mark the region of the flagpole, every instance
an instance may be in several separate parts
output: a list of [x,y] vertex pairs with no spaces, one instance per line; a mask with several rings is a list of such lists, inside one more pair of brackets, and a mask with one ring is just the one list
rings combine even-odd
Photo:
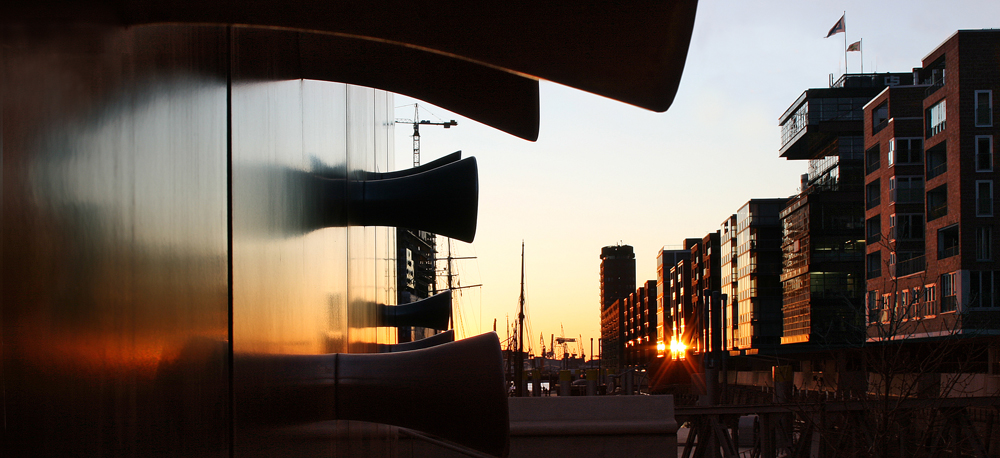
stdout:
[[847,43],[846,20],[846,9],[843,13],[842,19],[844,28],[844,38],[845,60],[845,76],[849,71],[847,53]]
[[863,43],[863,39],[859,39],[859,50],[861,58],[861,73],[864,74],[863,67],[863,48],[864,50]]

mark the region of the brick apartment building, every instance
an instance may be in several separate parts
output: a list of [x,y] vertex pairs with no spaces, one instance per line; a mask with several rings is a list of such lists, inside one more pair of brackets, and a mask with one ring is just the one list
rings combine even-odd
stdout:
[[885,91],[865,108],[865,141],[869,167],[865,188],[882,203],[867,210],[868,244],[868,340],[933,337],[947,335],[989,336],[1000,330],[1000,269],[993,245],[998,231],[994,189],[998,171],[994,163],[994,140],[1000,132],[994,113],[994,94],[1000,91],[1000,32],[990,30],[958,31],[923,59],[922,67],[913,70],[918,85]]

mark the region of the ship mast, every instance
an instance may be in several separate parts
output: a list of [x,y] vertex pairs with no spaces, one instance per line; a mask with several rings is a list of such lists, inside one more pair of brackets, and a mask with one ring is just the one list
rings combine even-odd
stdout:
[[519,302],[518,325],[518,333],[517,337],[518,341],[515,368],[515,377],[516,388],[515,393],[518,398],[524,396],[523,389],[523,369],[524,359],[523,346],[524,310],[524,243],[522,240],[520,293]]

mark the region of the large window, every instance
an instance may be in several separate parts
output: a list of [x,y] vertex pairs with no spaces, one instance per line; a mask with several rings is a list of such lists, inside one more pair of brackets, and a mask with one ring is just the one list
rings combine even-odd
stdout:
[[865,151],[866,170],[866,174],[869,174],[879,169],[880,167],[880,148],[878,144],[877,144]]
[[880,321],[882,304],[878,289],[867,293],[866,300],[868,311],[868,323],[876,323]]
[[946,126],[946,100],[941,100],[941,101],[932,106],[927,110],[926,119],[927,119],[926,134],[928,138],[933,136],[943,131]]
[[866,276],[868,279],[877,278],[881,276],[881,267],[882,263],[881,256],[881,251],[874,251],[876,252],[870,253],[866,256]]
[[947,185],[943,184],[927,192],[926,197],[926,206],[927,216],[926,221],[931,221],[947,214],[948,209],[947,202]]
[[890,216],[890,231],[892,239],[907,240],[919,240],[924,238],[924,233],[923,214],[898,214]]
[[880,216],[876,215],[866,221],[866,243],[870,244],[875,243],[881,240],[881,230],[882,232]]
[[895,203],[923,203],[923,198],[924,188],[923,177],[919,176],[900,176],[896,177],[891,177],[889,181],[891,201]]
[[957,294],[956,273],[953,272],[941,275],[941,294],[942,298],[941,309],[942,312],[955,311],[957,308]]
[[957,255],[959,252],[959,227],[957,224],[944,228],[938,230],[938,258],[942,259]]
[[980,217],[988,217],[993,216],[993,201],[992,197],[993,191],[993,184],[992,180],[976,180],[976,215]]
[[932,315],[937,313],[937,284],[929,284],[924,286],[923,295],[923,301],[925,305],[925,315]]
[[926,152],[926,177],[928,180],[942,174],[947,171],[947,145],[945,141],[943,141],[936,145],[930,148]]
[[970,271],[970,295],[968,303],[973,308],[989,308],[1000,307],[1000,291],[997,290],[1000,285],[1000,272],[994,271]]
[[888,107],[888,102],[883,102],[872,110],[872,125],[873,133],[877,133],[883,129],[887,124],[889,116]]
[[866,185],[866,208],[869,209],[875,208],[876,206],[880,205],[880,179],[876,179]]
[[976,127],[992,127],[992,90],[977,90],[975,93],[975,121]]
[[888,155],[888,165],[901,164],[914,164],[923,162],[923,139],[917,138],[904,137],[906,138],[894,138],[890,140],[890,145]]
[[977,228],[976,239],[976,259],[979,261],[988,261],[992,260],[992,236],[993,226],[982,226]]
[[984,172],[993,171],[993,137],[989,135],[975,136],[975,152],[976,170]]

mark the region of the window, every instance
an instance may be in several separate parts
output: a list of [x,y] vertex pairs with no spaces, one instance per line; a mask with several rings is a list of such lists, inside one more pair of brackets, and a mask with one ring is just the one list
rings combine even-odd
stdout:
[[907,251],[902,251],[893,254],[894,274],[897,277],[904,277],[925,270],[925,259],[921,252]]
[[923,214],[898,214],[890,216],[890,233],[892,239],[909,240],[922,240],[924,236]]
[[923,162],[923,139],[917,138],[904,137],[906,138],[894,138],[890,140],[888,159],[888,164],[891,166],[895,164],[911,164]]
[[950,273],[941,275],[941,294],[942,298],[941,309],[942,312],[955,311],[957,308],[957,294],[956,273]]
[[992,180],[976,180],[976,215],[980,217],[986,217],[993,216],[993,203],[992,198],[993,184]]
[[867,272],[867,279],[877,278],[881,276],[881,251],[875,251],[877,252],[870,253],[866,256]]
[[930,148],[926,152],[926,176],[928,180],[944,173],[947,171],[947,145],[945,141],[943,141],[938,144]]
[[881,299],[877,290],[873,291],[868,291],[866,300],[868,311],[868,323],[876,323],[880,320]]
[[991,308],[1000,306],[997,288],[1000,284],[1000,278],[997,278],[1000,273],[995,271],[970,271],[970,294],[969,305],[973,308]]
[[946,100],[942,100],[931,107],[927,110],[926,118],[927,120],[926,131],[926,137],[929,138],[943,131],[946,126]]
[[975,151],[976,171],[983,171],[985,172],[992,171],[993,167],[993,137],[989,135],[985,135],[981,136],[976,136]]
[[959,254],[959,225],[953,225],[948,227],[940,229],[938,232],[938,258],[941,259],[947,258]]
[[936,314],[936,302],[937,298],[936,293],[937,292],[935,283],[929,285],[925,285],[923,291],[924,313],[926,315],[932,315]]
[[923,198],[924,188],[923,177],[919,176],[900,176],[896,177],[891,177],[889,182],[891,202],[896,203],[923,203]]
[[926,221],[931,221],[947,214],[947,185],[944,184],[932,190],[927,192],[927,198],[926,202],[927,212],[927,216]]
[[992,90],[977,90],[975,93],[975,123],[976,127],[992,127]]
[[869,244],[877,242],[881,239],[881,225],[880,216],[877,215],[871,218],[866,221],[866,243],[870,243]]
[[873,134],[882,130],[887,124],[889,115],[888,110],[888,102],[883,102],[872,110],[872,122]]
[[867,204],[865,208],[870,209],[874,208],[880,204],[880,179],[875,179],[875,180],[866,185],[866,200]]
[[979,261],[988,261],[992,260],[992,236],[993,226],[983,226],[978,228],[977,227],[976,248],[976,259]]
[[880,148],[878,144],[869,149],[865,151],[866,170],[866,174],[869,174],[879,169],[880,167]]
[[894,309],[895,305],[895,299],[892,294],[882,294],[882,299],[879,316],[879,320],[883,322],[889,322],[889,310]]

